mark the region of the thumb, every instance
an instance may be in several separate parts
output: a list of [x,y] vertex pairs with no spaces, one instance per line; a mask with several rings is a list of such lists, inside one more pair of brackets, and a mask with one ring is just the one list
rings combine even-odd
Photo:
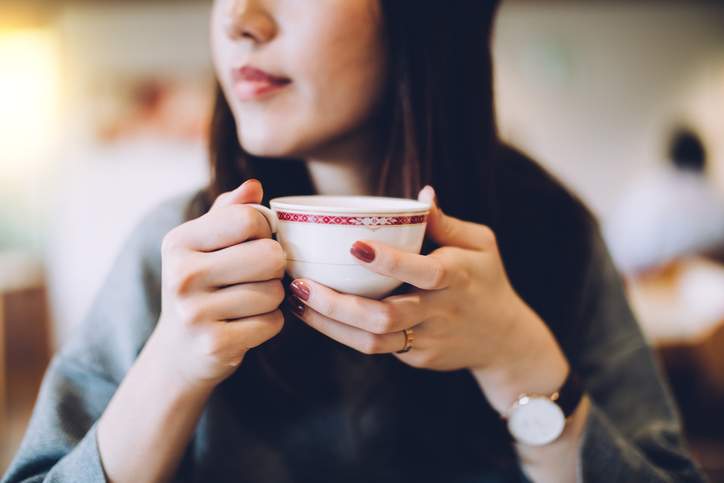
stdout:
[[495,239],[492,230],[484,225],[462,220],[445,214],[439,207],[435,190],[427,184],[420,192],[418,196],[419,201],[430,204],[431,208],[428,216],[426,232],[427,236],[440,246],[454,246],[462,248],[477,250],[487,249]]
[[255,179],[249,179],[232,191],[226,192],[218,196],[210,210],[214,210],[224,206],[228,206],[234,204],[261,203],[263,196],[263,188],[261,182]]

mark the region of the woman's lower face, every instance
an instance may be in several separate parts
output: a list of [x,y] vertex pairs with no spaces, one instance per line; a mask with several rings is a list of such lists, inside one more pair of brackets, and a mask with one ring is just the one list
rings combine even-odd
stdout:
[[[214,68],[236,122],[240,145],[250,154],[267,157],[297,157],[323,151],[326,144],[342,138],[353,138],[373,115],[384,88],[386,75],[386,58],[378,0],[317,0],[310,2],[283,0],[277,2],[216,0],[211,17],[211,39]],[[285,81],[276,85],[265,84],[262,77],[248,74],[257,71]]]

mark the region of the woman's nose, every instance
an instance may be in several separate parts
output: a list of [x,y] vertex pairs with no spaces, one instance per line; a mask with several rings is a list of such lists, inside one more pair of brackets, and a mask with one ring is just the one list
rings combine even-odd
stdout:
[[277,28],[275,23],[269,12],[262,5],[262,0],[237,0],[232,3],[230,11],[227,18],[227,34],[232,40],[249,39],[256,43],[265,43],[273,39],[277,32]]

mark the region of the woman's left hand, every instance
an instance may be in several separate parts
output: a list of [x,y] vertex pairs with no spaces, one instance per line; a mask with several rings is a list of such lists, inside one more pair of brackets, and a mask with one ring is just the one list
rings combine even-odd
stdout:
[[[354,244],[352,252],[368,270],[408,283],[414,287],[410,292],[377,300],[340,293],[310,280],[300,279],[292,283],[292,292],[305,303],[289,300],[300,318],[313,328],[346,345],[367,354],[391,353],[405,363],[418,368],[446,371],[466,368],[482,376],[479,381],[488,379],[508,382],[516,373],[524,370],[522,363],[538,364],[542,358],[532,359],[530,354],[544,354],[542,360],[565,361],[556,342],[543,322],[516,293],[508,280],[498,248],[495,235],[489,227],[447,216],[438,208],[432,188],[427,187],[420,192],[419,200],[433,202],[428,218],[427,235],[441,247],[428,255],[408,253],[376,241],[361,241]],[[399,354],[406,340],[404,330],[411,328],[414,332],[414,345],[409,352]],[[564,362],[562,375],[556,375],[555,380],[563,379],[567,370]]]

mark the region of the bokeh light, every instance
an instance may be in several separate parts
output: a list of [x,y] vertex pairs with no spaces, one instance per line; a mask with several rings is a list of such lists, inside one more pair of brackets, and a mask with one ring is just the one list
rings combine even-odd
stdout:
[[57,139],[60,78],[58,52],[53,32],[39,29],[0,31],[0,104],[3,114],[0,118],[0,174],[4,190],[12,190],[20,182],[37,173],[43,163],[49,160],[48,154]]

